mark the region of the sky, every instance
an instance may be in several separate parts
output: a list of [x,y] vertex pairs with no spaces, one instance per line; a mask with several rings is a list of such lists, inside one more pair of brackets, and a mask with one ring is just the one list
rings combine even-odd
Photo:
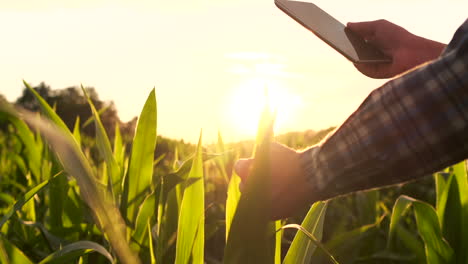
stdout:
[[[118,1],[96,0],[65,1],[57,0],[32,0],[14,1],[0,0],[0,93],[12,101],[19,97],[23,88],[22,79],[35,86],[43,81],[54,89],[81,85],[95,87],[101,99],[115,102],[121,120],[127,121],[139,114],[150,91],[155,87],[158,106],[158,134],[195,143],[202,128],[206,143],[215,142],[219,130],[226,142],[254,138],[257,121],[266,86],[271,100],[278,110],[276,133],[312,129],[317,130],[339,125],[354,111],[372,90],[384,84],[387,80],[374,80],[361,75],[346,59],[278,9],[271,0],[122,0]],[[317,0],[313,2],[343,23],[381,19],[386,19],[404,27],[413,33],[448,44],[458,26],[467,18],[468,0],[357,0],[353,1],[335,0]]]

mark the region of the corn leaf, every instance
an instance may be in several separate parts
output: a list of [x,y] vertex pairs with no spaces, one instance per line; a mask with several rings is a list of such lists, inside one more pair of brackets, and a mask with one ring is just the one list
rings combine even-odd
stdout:
[[99,189],[92,171],[91,167],[73,138],[70,132],[66,131],[46,120],[38,118],[38,116],[22,110],[21,116],[28,124],[39,131],[48,142],[59,158],[66,172],[75,177],[80,188],[81,195],[95,215],[95,219],[99,224],[122,263],[139,263],[138,259],[133,253],[126,242],[124,234],[125,226],[122,218],[114,204],[110,200],[105,190]]
[[39,103],[40,106],[43,114],[49,118],[54,124],[70,135],[71,135],[69,128],[66,125],[63,121],[56,113],[52,107],[30,86],[26,81],[22,81],[26,87],[34,96]]
[[226,208],[225,212],[226,216],[226,241],[228,238],[228,236],[233,218],[235,214],[241,194],[239,189],[239,185],[241,181],[239,176],[234,172],[233,171],[231,178],[229,182],[227,195]]
[[[397,200],[393,209],[389,233],[389,238],[391,240],[396,229],[397,225],[403,214],[410,206],[413,206],[419,235],[420,235],[424,242],[426,261],[428,263],[451,263],[454,259],[454,254],[453,250],[444,238],[442,232],[439,220],[436,211],[432,206],[428,204],[404,195],[402,195]],[[416,250],[415,254],[420,254]]]
[[[458,237],[458,240],[453,242],[449,240],[452,246],[455,247],[456,253],[457,263],[468,263],[468,227],[466,224],[468,220],[468,184],[467,175],[466,160],[454,165],[454,173],[458,189],[459,202],[461,207],[458,213],[460,218],[457,220],[459,228],[457,231],[453,225],[449,224],[453,229],[452,233]],[[452,210],[456,210],[454,207]]]
[[58,175],[39,184],[32,188],[27,192],[19,199],[16,202],[4,215],[0,221],[0,229],[13,215],[16,211],[21,210],[24,205],[33,197],[38,193],[47,187],[51,181],[60,176],[61,174]]
[[156,131],[157,127],[157,114],[155,90],[153,89],[147,99],[139,118],[133,143],[127,181],[125,188],[128,188],[127,207],[127,218],[131,224],[135,224],[136,217],[138,212],[138,208],[147,194],[151,192],[151,188],[153,173],[153,164],[157,135]]
[[204,263],[204,215],[205,211],[204,202],[204,184],[203,175],[202,142],[202,136],[200,133],[200,138],[198,144],[197,149],[188,178],[188,180],[193,179],[197,179],[196,182],[185,188],[182,200],[178,224],[177,236],[176,255],[175,262],[179,264],[192,263]]
[[282,243],[283,229],[281,228],[283,225],[281,220],[277,220],[276,222],[275,220],[275,230],[277,230],[276,234],[275,243],[275,251],[274,262],[275,264],[279,264],[281,263],[282,253],[282,249],[281,251],[282,245]]
[[[303,233],[298,231],[291,245],[283,262],[285,264],[290,264],[301,263],[305,264],[310,263],[311,258],[316,248],[316,244],[315,244]],[[323,227],[327,205],[327,203],[323,202],[315,202],[312,206],[303,221],[301,226],[310,233],[319,241],[322,239]]]
[[414,210],[415,212],[418,231],[423,240],[425,244],[425,249],[426,253],[427,263],[431,264],[440,263],[452,263],[454,255],[453,250],[447,242],[442,236],[442,232],[440,228],[439,222],[434,208],[428,204],[420,201],[418,201],[413,203]]
[[67,245],[43,259],[39,264],[49,264],[58,263],[56,264],[65,263],[70,263],[75,260],[81,256],[94,252],[98,252],[105,257],[111,262],[109,263],[115,263],[111,255],[105,248],[98,244],[94,242],[90,241],[79,241]]
[[74,139],[75,139],[79,147],[80,145],[81,147],[81,140],[80,123],[80,116],[77,116],[74,127],[73,132]]
[[19,249],[13,244],[1,235],[0,236],[0,263],[9,264],[14,264],[18,263],[25,264],[33,264],[33,262]]
[[148,242],[147,231],[147,227],[148,223],[153,222],[152,219],[155,214],[156,210],[156,196],[155,198],[156,193],[153,192],[145,198],[143,203],[140,208],[136,221],[135,228],[133,233],[133,237],[134,241],[141,245],[146,245]]
[[391,249],[394,238],[393,238],[396,231],[395,231],[398,224],[403,215],[404,215],[411,205],[416,200],[410,197],[406,196],[400,196],[395,203],[393,207],[392,212],[390,223],[388,238],[387,243],[387,249]]
[[[449,176],[446,185],[441,195],[440,202],[436,204],[441,208],[437,208],[438,220],[439,220],[444,238],[448,241],[451,246],[456,252],[460,252],[463,246],[462,241],[462,232],[464,224],[462,221],[462,208],[459,190],[458,181],[453,174]],[[454,256],[457,258],[462,256],[458,254]]]
[[15,126],[17,134],[23,143],[26,151],[27,161],[28,167],[31,171],[36,180],[36,182],[40,182],[41,176],[41,164],[42,162],[40,149],[36,142],[34,134],[27,126],[22,120],[13,116],[9,116],[9,121]]
[[396,234],[400,242],[414,254],[416,259],[416,263],[424,263],[426,259],[425,257],[425,253],[424,246],[420,239],[416,236],[418,235],[409,231],[405,228],[400,225],[396,225]]
[[261,119],[254,152],[254,161],[248,178],[245,187],[245,191],[241,196],[234,216],[232,220],[224,253],[223,263],[274,263],[275,255],[275,227],[274,223],[270,221],[271,211],[268,197],[270,188],[270,149],[273,139],[273,128],[274,118],[270,111],[269,107],[265,107]]
[[338,262],[325,246],[312,234],[303,227],[299,225],[295,224],[289,224],[284,226],[283,225],[282,229],[294,228],[301,232],[308,237],[309,240],[311,241],[318,247],[329,257],[332,263],[337,264],[338,264]]
[[108,186],[112,191],[113,184],[121,182],[121,169],[115,159],[113,153],[110,142],[104,127],[101,121],[99,114],[94,105],[91,99],[82,85],[81,87],[83,92],[87,100],[93,114],[94,118],[96,134],[96,142],[99,151],[101,155],[104,159],[107,167],[107,173],[109,174],[107,180],[111,182],[110,186]]

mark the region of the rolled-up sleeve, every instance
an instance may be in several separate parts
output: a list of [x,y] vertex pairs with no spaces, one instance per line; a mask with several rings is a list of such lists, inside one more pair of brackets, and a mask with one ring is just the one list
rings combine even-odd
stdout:
[[468,158],[468,19],[457,31],[449,45],[439,58],[390,81],[372,92],[352,115],[320,144],[301,153],[303,168],[314,192],[313,196],[315,200],[322,200],[346,193],[403,182],[429,174]]

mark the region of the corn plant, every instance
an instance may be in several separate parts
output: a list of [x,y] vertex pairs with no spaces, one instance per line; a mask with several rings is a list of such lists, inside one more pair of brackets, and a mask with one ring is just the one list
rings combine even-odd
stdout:
[[[169,174],[159,174],[154,171],[163,157],[154,157],[157,138],[157,112],[155,90],[151,91],[140,115],[129,155],[125,154],[127,146],[123,141],[117,126],[112,144],[100,119],[101,109],[96,109],[83,88],[93,115],[92,120],[83,123],[77,118],[73,129],[69,129],[46,101],[42,98],[25,82],[26,86],[40,103],[42,116],[6,105],[0,105],[0,120],[9,124],[9,133],[0,133],[0,141],[8,145],[0,149],[0,158],[2,183],[14,189],[7,191],[1,185],[0,256],[1,263],[206,263],[205,241],[207,236],[205,216],[206,161],[214,158],[221,176],[228,189],[225,211],[225,222],[226,244],[221,262],[229,263],[308,263],[318,246],[336,263],[333,257],[320,242],[327,203],[320,202],[313,205],[301,226],[283,226],[283,221],[269,221],[270,208],[266,196],[269,185],[269,148],[273,139],[273,118],[267,106],[262,118],[254,152],[255,162],[244,193],[239,192],[239,177],[234,174],[229,180],[226,164],[233,163],[223,156],[226,150],[220,134],[217,146],[217,156],[204,153],[201,134],[194,155],[181,163],[177,154]],[[89,122],[94,122],[96,130],[95,142],[100,158],[94,159],[81,134],[81,128]],[[287,253],[281,254],[283,228],[294,228],[299,229]]]

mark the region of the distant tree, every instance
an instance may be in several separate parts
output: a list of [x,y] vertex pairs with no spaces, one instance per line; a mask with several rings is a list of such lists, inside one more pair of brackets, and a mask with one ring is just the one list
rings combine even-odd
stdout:
[[[57,113],[71,130],[72,130],[78,116],[82,124],[87,120],[92,117],[92,113],[85,97],[81,89],[77,87],[70,87],[63,89],[53,90],[43,82],[37,86],[32,88],[37,92],[52,106],[55,108]],[[101,112],[100,116],[104,127],[111,138],[114,136],[116,123],[120,126],[123,134],[128,137],[127,133],[132,134],[134,129],[134,125],[137,121],[126,123],[121,122],[118,116],[117,111],[113,102],[105,102],[99,99],[98,95],[95,89],[87,86],[86,90],[97,110]],[[30,91],[24,87],[22,95],[16,100],[16,104],[31,111],[39,111],[40,105]],[[92,137],[95,133],[94,121],[90,124],[82,129],[82,132]]]
[[5,102],[7,102],[7,100],[4,95],[0,94],[0,104],[1,104]]
[[[7,127],[7,123],[5,119],[3,118],[5,117],[0,116],[0,132],[2,131],[6,131]],[[6,98],[1,94],[0,95],[0,105],[1,105],[8,102]]]
[[[38,102],[36,100],[32,93],[25,87],[22,92],[22,95],[16,100],[15,104],[19,105],[26,109],[33,111],[39,111],[40,107]],[[43,98],[48,102],[50,102],[51,98],[53,95],[53,93],[50,87],[43,82],[41,82],[38,86],[34,87],[34,90]]]

